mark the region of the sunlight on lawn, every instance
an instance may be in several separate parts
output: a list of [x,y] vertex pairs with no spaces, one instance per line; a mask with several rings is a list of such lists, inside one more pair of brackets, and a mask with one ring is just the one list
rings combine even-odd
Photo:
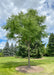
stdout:
[[[27,59],[20,58],[10,57],[0,57],[0,75],[54,75],[54,57],[44,57],[44,59],[39,60],[41,59],[35,60],[36,59],[31,59],[31,65],[33,65],[37,66],[35,65],[40,66],[44,68],[44,71],[40,73],[33,73],[31,74],[21,73],[15,70],[15,68],[19,66],[23,66],[28,65],[27,60]],[[50,60],[49,61],[49,59],[50,59]]]

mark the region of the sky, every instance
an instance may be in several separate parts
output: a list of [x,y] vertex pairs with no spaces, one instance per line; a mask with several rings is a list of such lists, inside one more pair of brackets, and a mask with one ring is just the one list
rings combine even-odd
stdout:
[[[0,48],[3,48],[4,47],[7,40],[8,40],[9,43],[9,44],[14,43],[14,44],[17,43],[13,40],[9,40],[6,38],[6,36],[7,32],[1,28],[1,26],[5,25],[6,23],[6,21],[8,18],[9,17],[13,14],[18,14],[18,12],[23,11],[25,14],[27,10],[30,9],[36,9],[37,10],[39,15],[45,15],[46,16],[46,20],[44,24],[48,25],[47,26],[46,32],[47,31],[49,33],[54,33],[54,0],[0,0],[0,43]],[[47,45],[48,41],[49,35],[48,37],[43,39],[44,43],[46,43]]]

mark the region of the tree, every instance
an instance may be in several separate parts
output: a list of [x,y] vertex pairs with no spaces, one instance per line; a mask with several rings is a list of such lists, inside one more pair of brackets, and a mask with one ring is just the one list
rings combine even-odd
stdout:
[[47,44],[48,55],[50,56],[54,55],[54,34],[52,33],[51,32],[49,39],[48,46]]
[[37,40],[41,40],[41,38],[46,36],[46,31],[45,33],[46,25],[43,25],[44,22],[46,17],[44,16],[39,16],[37,11],[32,9],[30,9],[30,11],[29,9],[27,13],[20,12],[18,15],[13,15],[10,17],[8,19],[6,24],[3,28],[7,30],[8,31],[7,34],[7,38],[10,39],[17,39],[18,37],[18,42],[20,42],[20,41],[25,43],[25,47],[27,48],[28,52],[28,65],[30,68],[30,51],[31,47],[30,49],[30,44],[35,42]]
[[15,55],[14,51],[14,47],[12,42],[11,44],[10,49],[10,56],[14,56]]
[[16,53],[18,50],[17,45],[15,43],[14,50],[14,55],[16,55]]
[[44,48],[45,44],[42,44],[42,41],[37,41],[33,44],[35,45],[31,45],[31,55],[32,57],[41,58],[44,54]]
[[2,52],[2,49],[0,49],[0,52]]
[[3,50],[3,52],[4,56],[10,56],[10,50],[8,41],[7,41],[5,46]]
[[[23,58],[28,56],[28,52],[26,48],[21,46],[18,46],[17,56],[22,56]],[[31,53],[30,52],[30,54],[31,54]]]
[[[44,49],[45,45],[46,44],[42,44],[42,41],[37,41],[33,44],[34,45],[30,44],[31,51],[30,49],[30,57],[37,58],[41,58],[45,53],[45,47]],[[26,48],[27,47],[18,46],[18,50],[19,49],[17,53],[18,53],[17,56],[27,57],[28,56],[28,52]],[[23,44],[24,44],[24,43],[23,42]]]
[[3,56],[2,49],[0,49],[0,57],[2,57]]

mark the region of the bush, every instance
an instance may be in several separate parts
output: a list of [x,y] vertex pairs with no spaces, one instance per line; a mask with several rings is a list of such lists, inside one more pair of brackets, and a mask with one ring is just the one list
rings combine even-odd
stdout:
[[1,53],[0,51],[0,57],[4,56],[3,55],[2,51]]

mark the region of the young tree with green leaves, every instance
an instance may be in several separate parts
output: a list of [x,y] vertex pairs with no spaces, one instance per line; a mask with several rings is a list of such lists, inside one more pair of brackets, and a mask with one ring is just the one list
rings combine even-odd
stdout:
[[[32,44],[37,40],[42,40],[40,39],[46,36],[45,28],[46,30],[46,25],[43,25],[44,22],[46,17],[44,16],[39,16],[37,11],[32,9],[30,9],[30,11],[29,9],[27,13],[23,13],[23,12],[18,13],[18,15],[13,15],[7,19],[7,21],[6,26],[5,24],[3,28],[7,30],[5,31],[9,31],[7,33],[7,38],[10,39],[18,39],[18,42],[24,42],[25,44],[26,49],[27,47],[28,53],[28,65],[30,68],[30,51],[31,47],[30,49],[30,44]],[[22,46],[23,46],[23,45],[22,44]]]

